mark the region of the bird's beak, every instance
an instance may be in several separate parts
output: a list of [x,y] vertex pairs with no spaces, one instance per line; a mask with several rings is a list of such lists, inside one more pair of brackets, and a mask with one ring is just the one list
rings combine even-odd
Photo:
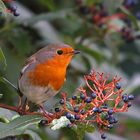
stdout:
[[79,50],[75,50],[74,49],[73,54],[79,54],[81,52]]

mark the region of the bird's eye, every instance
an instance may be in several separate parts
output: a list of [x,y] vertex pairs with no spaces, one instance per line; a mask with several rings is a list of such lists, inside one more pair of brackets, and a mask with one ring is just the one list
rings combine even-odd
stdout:
[[64,54],[63,53],[63,50],[57,50],[57,54],[60,55]]

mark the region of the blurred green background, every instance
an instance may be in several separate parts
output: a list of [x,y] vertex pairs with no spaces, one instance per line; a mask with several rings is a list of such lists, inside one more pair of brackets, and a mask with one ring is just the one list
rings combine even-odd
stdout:
[[[15,17],[11,14],[4,11],[0,17],[0,46],[2,50],[0,50],[0,75],[5,77],[14,84],[17,85],[18,78],[20,74],[20,71],[23,66],[26,59],[28,57],[36,51],[50,43],[58,43],[63,42],[71,45],[75,48],[81,51],[81,54],[75,57],[74,58],[68,69],[67,80],[62,90],[68,93],[69,96],[78,91],[75,90],[80,86],[84,84],[83,76],[88,73],[93,69],[101,72],[108,73],[112,76],[119,75],[117,76],[123,77],[121,83],[126,93],[134,94],[135,98],[132,108],[127,113],[119,114],[119,122],[115,128],[110,132],[109,137],[110,140],[140,140],[140,60],[140,22],[135,15],[140,9],[140,3],[134,4],[129,7],[126,6],[126,0],[82,0],[84,1],[76,0],[20,0],[15,2],[15,3],[21,16]],[[64,129],[57,131],[53,131],[48,128],[42,128],[38,129],[30,128],[26,131],[29,135],[18,136],[16,139],[22,139],[29,140],[27,139],[44,140],[74,140],[73,134],[70,130]],[[0,101],[1,102],[11,105],[16,105],[18,100],[17,94],[14,89],[5,83],[0,82],[0,94],[4,94]],[[95,19],[95,17],[100,11],[104,11],[105,16],[112,16],[118,13],[126,13],[126,19],[121,19],[120,17],[109,19],[106,23],[98,24]],[[85,135],[85,140],[100,140],[100,134],[96,133]],[[46,106],[49,110],[59,99],[60,95],[56,96]],[[8,116],[14,116],[13,112],[4,112],[0,109],[0,114]],[[120,31],[110,28],[110,24],[121,30]],[[92,8],[97,10],[91,12],[88,10]],[[128,34],[123,32],[123,29],[127,29]],[[3,50],[4,57],[2,54]]]

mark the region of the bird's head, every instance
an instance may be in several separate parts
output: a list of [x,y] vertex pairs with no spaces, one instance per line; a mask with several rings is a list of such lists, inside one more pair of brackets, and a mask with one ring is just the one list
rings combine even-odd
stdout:
[[44,50],[40,50],[42,51],[42,55],[39,56],[41,57],[45,60],[44,58],[46,58],[48,65],[55,66],[56,66],[56,68],[60,66],[61,67],[67,67],[71,60],[74,55],[79,53],[81,51],[75,50],[70,46],[65,44],[51,44],[53,45],[49,45],[43,49],[46,49]]

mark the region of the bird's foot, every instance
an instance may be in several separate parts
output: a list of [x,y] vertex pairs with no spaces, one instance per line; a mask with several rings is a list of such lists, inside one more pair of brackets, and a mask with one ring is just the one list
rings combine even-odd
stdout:
[[40,109],[43,114],[43,116],[50,120],[52,120],[54,115],[54,114],[51,113],[45,110],[46,109],[42,106],[40,106]]

